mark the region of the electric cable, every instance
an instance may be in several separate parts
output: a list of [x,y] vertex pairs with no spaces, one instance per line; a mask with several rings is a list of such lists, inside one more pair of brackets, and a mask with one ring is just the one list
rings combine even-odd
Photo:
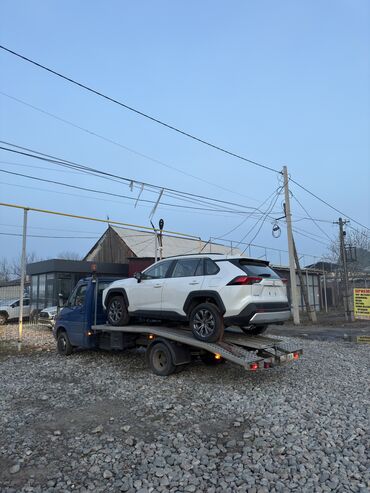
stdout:
[[106,142],[119,147],[133,154],[170,169],[212,186],[248,199],[251,200],[257,201],[257,199],[245,195],[217,184],[215,183],[192,174],[181,169],[145,154],[114,140],[97,133],[58,116],[35,106],[20,99],[0,91],[0,94],[6,97],[30,108],[80,130],[92,136],[94,136]]
[[1,49],[50,73],[100,97],[116,104],[126,109],[151,121],[189,138],[226,154],[244,161],[261,168],[268,170],[272,172],[281,174],[282,172],[266,165],[247,158],[241,155],[228,150],[196,136],[161,120],[118,100],[88,86],[62,74],[44,65],[1,45],[0,46]]

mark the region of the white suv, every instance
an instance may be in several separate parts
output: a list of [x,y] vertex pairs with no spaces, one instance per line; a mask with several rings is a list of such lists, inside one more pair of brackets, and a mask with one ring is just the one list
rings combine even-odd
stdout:
[[262,333],[270,323],[282,323],[290,317],[290,312],[285,283],[269,266],[269,262],[243,257],[227,257],[223,255],[199,254],[168,258],[158,262],[131,278],[116,281],[103,291],[103,305],[107,311],[108,323],[115,326],[127,325],[133,317],[140,318],[188,322],[195,338],[203,341],[214,342],[222,337],[224,326],[240,326],[245,333],[252,335]]

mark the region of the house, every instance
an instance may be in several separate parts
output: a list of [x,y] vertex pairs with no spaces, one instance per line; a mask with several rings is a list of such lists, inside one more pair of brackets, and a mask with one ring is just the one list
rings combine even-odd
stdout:
[[162,234],[162,251],[160,256],[160,248],[159,241],[154,232],[150,231],[143,231],[113,226],[109,226],[102,236],[91,249],[84,258],[85,261],[120,263],[127,263],[130,258],[139,258],[154,259],[157,253],[157,257],[166,257],[196,253],[210,253],[233,254],[240,255],[241,251],[237,248],[233,248],[212,242],[207,242],[200,239],[179,236],[166,234]]

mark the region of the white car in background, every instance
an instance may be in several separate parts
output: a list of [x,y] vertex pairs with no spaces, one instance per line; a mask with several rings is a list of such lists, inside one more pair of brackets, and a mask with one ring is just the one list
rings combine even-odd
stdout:
[[53,328],[55,324],[55,320],[59,310],[58,311],[58,306],[54,306],[45,308],[39,313],[38,318],[38,322],[40,325],[44,325],[52,329]]
[[291,314],[287,296],[285,281],[269,266],[269,262],[256,259],[212,254],[197,254],[168,258],[160,261],[131,278],[116,281],[103,291],[103,305],[107,311],[108,323],[115,326],[129,325],[131,318],[157,319],[167,321],[188,322],[195,338],[208,342],[215,342],[221,338],[225,326],[239,326],[246,334],[255,335],[264,332],[269,324],[280,324],[289,319]]
[[[6,300],[0,300],[0,325],[4,325],[9,321],[13,321],[19,319],[20,309],[20,302],[19,297],[18,299]],[[23,301],[23,318],[29,318],[30,310],[30,299],[26,296]]]

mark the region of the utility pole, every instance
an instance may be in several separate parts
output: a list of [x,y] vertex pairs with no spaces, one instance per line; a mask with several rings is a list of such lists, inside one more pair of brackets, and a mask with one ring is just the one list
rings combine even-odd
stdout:
[[335,224],[339,224],[339,235],[340,255],[341,259],[343,276],[344,280],[344,301],[345,315],[346,321],[354,321],[353,311],[352,307],[351,296],[349,286],[347,263],[345,244],[344,240],[346,233],[343,227],[348,221],[344,220],[340,217],[337,223]]
[[289,255],[290,280],[291,296],[291,300],[293,315],[293,320],[295,325],[300,325],[300,320],[298,298],[297,288],[296,281],[296,276],[294,254],[294,248],[292,228],[291,219],[290,198],[289,191],[289,184],[287,168],[286,166],[283,166],[284,187],[285,195],[285,214],[287,226],[288,247]]
[[24,297],[24,293],[26,270],[26,250],[27,228],[27,219],[28,209],[24,208],[23,229],[22,247],[21,264],[20,294],[19,315],[18,340],[18,350],[22,350],[21,349],[23,330],[23,315]]
[[[316,323],[317,319],[315,308],[311,306],[309,302],[308,289],[308,274],[306,277],[306,284],[305,284],[302,272],[300,265],[297,251],[294,239],[293,240],[293,244],[295,260],[297,270],[298,278],[299,276],[301,290],[305,304],[308,317],[310,318],[311,322]],[[307,269],[306,272],[307,275]]]

